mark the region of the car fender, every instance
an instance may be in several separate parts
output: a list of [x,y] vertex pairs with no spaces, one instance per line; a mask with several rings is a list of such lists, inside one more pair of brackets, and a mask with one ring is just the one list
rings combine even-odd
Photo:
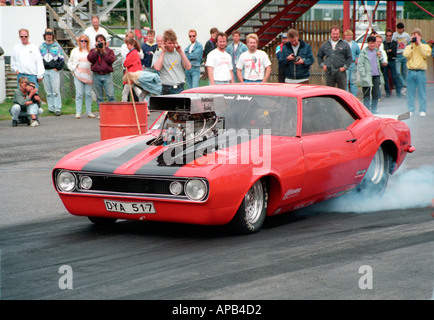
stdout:
[[367,169],[379,147],[384,145],[395,163],[392,172],[396,171],[403,161],[406,154],[406,150],[410,145],[411,141],[408,126],[404,123],[400,121],[391,119],[384,119],[372,117],[367,117],[357,122],[359,123],[350,129],[356,138],[359,152],[359,165],[360,169]]

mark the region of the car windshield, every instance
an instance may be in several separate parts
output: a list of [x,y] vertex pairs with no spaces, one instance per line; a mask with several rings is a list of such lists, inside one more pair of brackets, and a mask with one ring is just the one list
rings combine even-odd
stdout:
[[225,128],[238,130],[243,129],[270,129],[272,135],[291,136],[296,136],[297,114],[297,99],[289,97],[279,96],[247,95],[235,94],[237,95],[225,94],[224,95],[229,108],[223,112],[219,112],[218,116],[225,118]]

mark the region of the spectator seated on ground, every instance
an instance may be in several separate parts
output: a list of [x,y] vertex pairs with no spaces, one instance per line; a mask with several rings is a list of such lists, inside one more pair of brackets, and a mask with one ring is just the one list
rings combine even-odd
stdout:
[[[39,102],[36,98],[37,94],[36,93],[32,94],[32,97],[29,96],[29,92],[35,89],[35,84],[29,82],[27,77],[21,77],[19,80],[19,88],[15,92],[13,100],[13,106],[9,110],[12,117],[12,126],[16,127],[19,124],[24,123],[28,125],[36,126],[38,122],[36,117],[42,113],[43,109],[39,107]],[[31,124],[34,122],[34,125]]]

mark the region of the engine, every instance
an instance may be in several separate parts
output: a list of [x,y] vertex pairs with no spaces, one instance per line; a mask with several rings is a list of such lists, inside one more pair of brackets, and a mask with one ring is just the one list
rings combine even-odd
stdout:
[[224,118],[218,116],[216,111],[228,109],[225,99],[223,95],[178,94],[178,95],[155,96],[150,98],[150,110],[155,111],[165,111],[166,115],[162,124],[160,134],[153,142],[154,145],[177,146],[200,142],[209,139],[218,135],[219,130],[224,129]]

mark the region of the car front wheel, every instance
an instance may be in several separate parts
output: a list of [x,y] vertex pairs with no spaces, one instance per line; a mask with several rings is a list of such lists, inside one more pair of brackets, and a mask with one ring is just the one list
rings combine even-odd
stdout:
[[381,146],[377,151],[363,179],[358,188],[358,191],[371,195],[384,193],[387,186],[389,176],[390,168],[390,156]]
[[247,192],[236,214],[231,222],[233,228],[237,233],[246,234],[250,234],[259,231],[265,221],[268,198],[268,192],[266,183],[264,181],[258,180]]

